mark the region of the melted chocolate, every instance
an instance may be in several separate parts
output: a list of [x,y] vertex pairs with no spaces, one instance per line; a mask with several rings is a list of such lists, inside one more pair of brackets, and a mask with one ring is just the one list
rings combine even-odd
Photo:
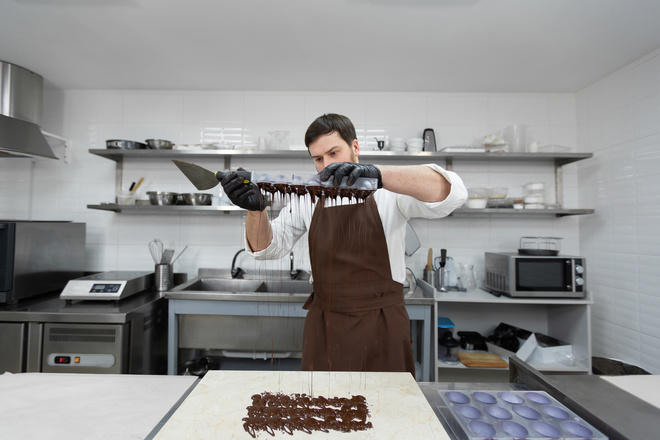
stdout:
[[296,430],[310,434],[314,431],[330,432],[330,430],[346,432],[355,431],[362,431],[372,428],[372,423],[365,420],[369,415],[365,396],[357,395],[350,398],[335,397],[330,399],[320,396],[315,398],[305,394],[288,394],[264,392],[252,396],[252,404],[247,407],[248,415],[243,420],[245,430],[255,439],[258,431],[264,431],[273,436],[276,429],[291,435]]
[[335,187],[313,186],[282,184],[273,184],[269,182],[258,182],[257,185],[263,193],[269,193],[273,195],[277,193],[284,195],[288,195],[303,196],[309,193],[313,204],[317,198],[327,197],[331,199],[344,198],[351,200],[354,198],[358,201],[365,201],[375,190],[364,190],[353,188],[341,188]]

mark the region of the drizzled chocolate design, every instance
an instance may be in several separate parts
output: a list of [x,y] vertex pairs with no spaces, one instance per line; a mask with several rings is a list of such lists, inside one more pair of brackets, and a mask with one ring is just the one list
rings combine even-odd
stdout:
[[255,439],[258,431],[264,431],[274,437],[276,429],[291,435],[296,430],[310,434],[314,431],[328,432],[332,430],[345,432],[356,431],[362,431],[372,428],[372,423],[366,421],[369,414],[365,397],[360,395],[356,395],[350,398],[335,397],[330,399],[320,396],[315,398],[308,395],[299,393],[288,395],[280,393],[265,392],[251,396],[252,404],[247,407],[248,415],[243,420],[245,430]]
[[274,184],[269,182],[256,182],[262,193],[269,193],[273,195],[278,193],[284,196],[289,195],[302,196],[309,193],[313,203],[318,198],[326,197],[332,199],[336,199],[337,197],[346,198],[350,200],[355,199],[358,201],[363,201],[376,191],[375,190],[352,188],[343,188],[326,186],[300,185],[283,184],[281,183]]

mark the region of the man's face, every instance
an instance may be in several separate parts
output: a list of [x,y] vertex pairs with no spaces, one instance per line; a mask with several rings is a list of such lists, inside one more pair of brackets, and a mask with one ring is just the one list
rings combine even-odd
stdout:
[[357,140],[353,141],[352,146],[346,143],[336,131],[326,135],[322,135],[309,145],[309,152],[314,162],[317,172],[321,171],[329,164],[337,162],[358,162],[357,157],[359,154],[359,146]]

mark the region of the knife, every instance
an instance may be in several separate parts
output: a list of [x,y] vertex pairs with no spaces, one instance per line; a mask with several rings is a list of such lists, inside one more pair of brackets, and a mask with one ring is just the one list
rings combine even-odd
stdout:
[[221,171],[213,172],[195,164],[177,160],[171,160],[182,172],[198,190],[205,190],[213,188],[218,185],[223,178],[232,173],[236,173],[240,177],[244,178],[244,183],[249,183],[252,176],[252,172],[243,170],[233,171]]

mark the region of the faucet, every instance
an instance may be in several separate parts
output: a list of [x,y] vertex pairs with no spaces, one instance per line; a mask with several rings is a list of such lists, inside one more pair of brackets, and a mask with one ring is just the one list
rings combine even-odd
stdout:
[[296,280],[302,271],[299,269],[294,269],[294,254],[292,250],[290,253],[290,276],[292,280]]
[[245,251],[245,249],[240,249],[234,256],[232,261],[231,270],[231,275],[232,279],[241,278],[244,273],[244,270],[239,267],[235,266],[236,260],[240,253]]

